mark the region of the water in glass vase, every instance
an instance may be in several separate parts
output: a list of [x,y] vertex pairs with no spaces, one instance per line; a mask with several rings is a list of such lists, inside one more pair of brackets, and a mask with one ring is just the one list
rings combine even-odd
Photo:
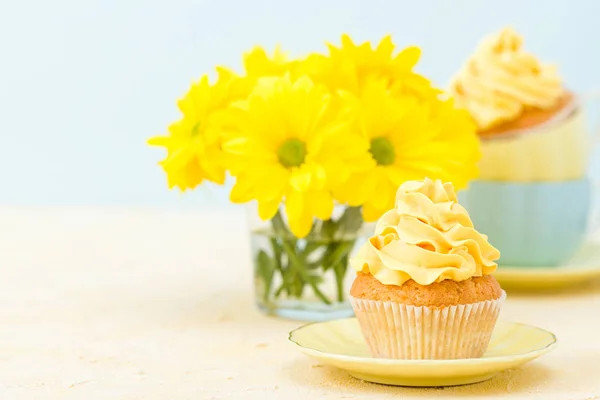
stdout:
[[279,213],[269,222],[252,230],[251,234],[257,306],[265,313],[292,319],[318,321],[352,316],[353,312],[348,301],[348,290],[355,274],[348,273],[350,257],[361,243],[364,232],[360,209],[356,208],[344,207],[337,214],[342,216],[325,221],[315,221],[310,234],[305,238],[297,238],[287,229],[284,216]]

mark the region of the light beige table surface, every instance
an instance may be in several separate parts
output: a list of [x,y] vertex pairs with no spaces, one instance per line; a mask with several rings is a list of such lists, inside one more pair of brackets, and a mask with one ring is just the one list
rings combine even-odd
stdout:
[[600,399],[600,287],[573,294],[536,297],[510,295],[501,318],[536,324],[557,333],[560,345],[554,352],[517,370],[509,371],[486,383],[447,389],[414,389],[389,387],[356,381],[343,372],[317,363],[301,354],[287,341],[287,332],[299,323],[265,317],[254,310],[247,233],[243,214],[177,212],[135,209],[47,209],[0,208],[0,255],[2,274],[0,281],[0,399],[87,399],[246,399],[400,399],[433,398],[563,399],[568,400]]

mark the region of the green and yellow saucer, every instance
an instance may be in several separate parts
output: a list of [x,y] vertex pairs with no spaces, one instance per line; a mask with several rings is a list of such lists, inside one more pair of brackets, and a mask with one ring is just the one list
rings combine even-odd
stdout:
[[562,290],[597,281],[600,281],[600,243],[593,241],[589,241],[583,245],[571,259],[561,265],[553,266],[499,266],[494,275],[505,290],[536,291]]
[[356,318],[350,318],[309,324],[290,332],[289,340],[296,345],[301,352],[322,362],[344,370],[354,377],[366,381],[390,385],[424,387],[461,385],[480,382],[491,378],[501,371],[519,366],[545,354],[554,348],[556,341],[554,334],[539,328],[522,324],[502,321],[498,321],[486,353],[482,358],[450,360],[410,360],[380,359],[371,357]]

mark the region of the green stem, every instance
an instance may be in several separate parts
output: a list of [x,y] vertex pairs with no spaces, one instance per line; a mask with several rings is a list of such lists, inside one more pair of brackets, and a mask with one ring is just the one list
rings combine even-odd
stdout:
[[[273,281],[274,274],[274,270],[269,281],[265,282],[265,286],[263,295],[263,299],[265,303],[265,304],[269,303],[269,299]],[[277,269],[277,266],[279,258],[275,250],[276,249],[272,249],[274,250],[274,257],[273,255],[275,269]]]
[[274,295],[275,298],[278,298],[286,287],[286,283],[284,282],[282,282],[275,292]]
[[349,256],[355,244],[355,240],[348,240],[338,244],[330,244],[332,250],[329,255],[322,260],[324,269],[332,269],[334,273],[336,284],[337,301],[341,302],[344,301],[345,294],[343,284],[348,264]]
[[282,270],[281,257],[281,250],[280,246],[275,238],[270,238],[270,242],[273,250],[276,268],[280,271]]
[[349,256],[347,255],[342,258],[342,259],[336,266],[334,270],[335,272],[336,284],[337,294],[337,298],[338,302],[343,302],[345,298],[344,281],[344,277],[345,277],[348,265],[348,261]]
[[269,293],[270,293],[272,278],[271,281],[267,282],[265,282],[265,289],[263,295],[263,301],[266,305],[268,303],[269,299]]
[[354,240],[350,241],[345,241],[341,243],[337,244],[329,244],[335,247],[334,251],[332,252],[330,256],[323,260],[323,263],[328,265],[333,266],[337,265],[343,258],[348,256],[352,249],[354,245]]
[[[336,289],[336,300],[341,302],[345,299],[344,282],[349,256],[355,244],[355,239],[351,239],[359,231],[362,224],[360,208],[348,207],[340,218],[336,220],[318,221],[313,228],[305,246],[300,249],[298,239],[289,231],[279,211],[271,221],[272,229],[274,237],[269,238],[272,249],[273,258],[271,262],[272,273],[268,276],[264,275],[264,279],[270,279],[265,285],[264,301],[281,296],[284,291],[289,296],[301,298],[307,285],[311,287],[316,296],[325,304],[332,304],[333,300],[328,298],[319,288],[320,281],[327,270],[332,269],[334,273]],[[276,273],[281,276],[282,282],[273,293],[273,280]],[[315,260],[314,252],[324,248],[323,253]]]
[[262,279],[264,283],[263,301],[268,304],[269,295],[271,290],[273,279],[274,274],[276,268],[272,259],[265,250],[260,250],[257,255],[255,262],[256,262],[256,277]]
[[[275,262],[275,268],[282,278],[282,282],[285,277],[285,272],[284,268],[282,264],[282,252],[281,247],[276,238],[270,238],[270,241],[274,256]],[[281,293],[282,289],[284,289],[286,285],[283,285],[275,291],[274,296],[276,299]]]
[[290,268],[293,268],[294,270],[300,278],[311,286],[316,296],[322,301],[326,304],[330,305],[331,301],[322,293],[315,282],[308,278],[304,269],[301,261],[296,257],[296,252],[284,239],[283,246],[287,254],[290,261]]

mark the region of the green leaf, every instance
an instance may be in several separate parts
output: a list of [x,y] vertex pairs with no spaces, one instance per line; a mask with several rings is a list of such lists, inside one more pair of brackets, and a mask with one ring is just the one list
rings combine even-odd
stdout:
[[323,269],[323,271],[327,271],[333,265],[331,261],[333,253],[334,253],[336,248],[337,248],[337,243],[333,242],[328,245],[327,246],[320,261],[319,262]]
[[337,229],[338,229],[337,225],[335,221],[331,219],[327,220],[322,222],[322,223],[320,235],[321,236],[323,240],[330,241],[335,237]]
[[316,274],[312,273],[314,274],[307,275],[307,280],[312,284],[319,284],[323,283],[324,279],[323,275],[321,274]]
[[315,241],[311,240],[307,240],[307,242],[304,248],[303,253],[303,257],[306,258],[311,254],[322,246],[322,243]]
[[291,235],[290,231],[286,227],[280,212],[279,210],[271,220],[271,224],[274,232],[277,236],[284,238],[288,237]]
[[348,265],[348,255],[345,255],[334,267],[335,276],[337,292],[337,299],[340,303],[344,301],[345,295],[343,284],[345,276],[347,271]]
[[294,296],[297,298],[301,298],[304,290],[305,284],[304,279],[300,275],[296,276],[293,282],[294,282]]
[[322,262],[324,269],[328,269],[338,264],[343,258],[348,256],[352,250],[354,245],[354,241],[335,242],[329,245],[323,258]]
[[321,291],[316,283],[310,280],[309,272],[304,262],[299,258],[295,248],[286,241],[283,241],[283,247],[290,261],[289,268],[295,272],[296,276],[294,283],[298,285],[295,293],[302,294],[304,284],[307,283],[311,286],[316,296],[326,304],[331,304],[331,302]]
[[321,258],[312,262],[308,262],[305,264],[307,269],[310,270],[314,270],[319,269],[323,267]]
[[[261,267],[261,275],[268,284],[267,290],[271,291],[273,276],[278,270],[282,278],[282,283],[275,291],[274,296],[278,298],[284,291],[289,296],[301,298],[307,285],[311,287],[314,293],[326,304],[331,304],[331,300],[320,290],[319,285],[323,283],[323,276],[326,271],[333,268],[338,288],[338,300],[345,294],[341,292],[343,280],[347,268],[348,256],[354,246],[354,238],[363,224],[360,207],[347,207],[341,217],[337,220],[316,221],[313,225],[310,233],[304,240],[300,240],[293,235],[287,227],[280,211],[271,219],[273,236],[270,241],[274,256],[271,260],[268,255],[260,256],[267,267]],[[264,278],[270,277],[268,281]]]
[[337,222],[336,238],[342,238],[350,235],[355,236],[362,226],[363,224],[363,220],[361,211],[361,207],[347,207],[343,214]]
[[277,239],[273,238],[270,238],[271,247],[272,247],[274,255],[275,267],[280,270],[282,270],[282,261],[281,257],[283,250]]
[[307,241],[307,242],[302,252],[302,259],[308,270],[318,268],[322,265],[321,259],[322,261],[323,254],[327,247],[327,245],[319,241]]

